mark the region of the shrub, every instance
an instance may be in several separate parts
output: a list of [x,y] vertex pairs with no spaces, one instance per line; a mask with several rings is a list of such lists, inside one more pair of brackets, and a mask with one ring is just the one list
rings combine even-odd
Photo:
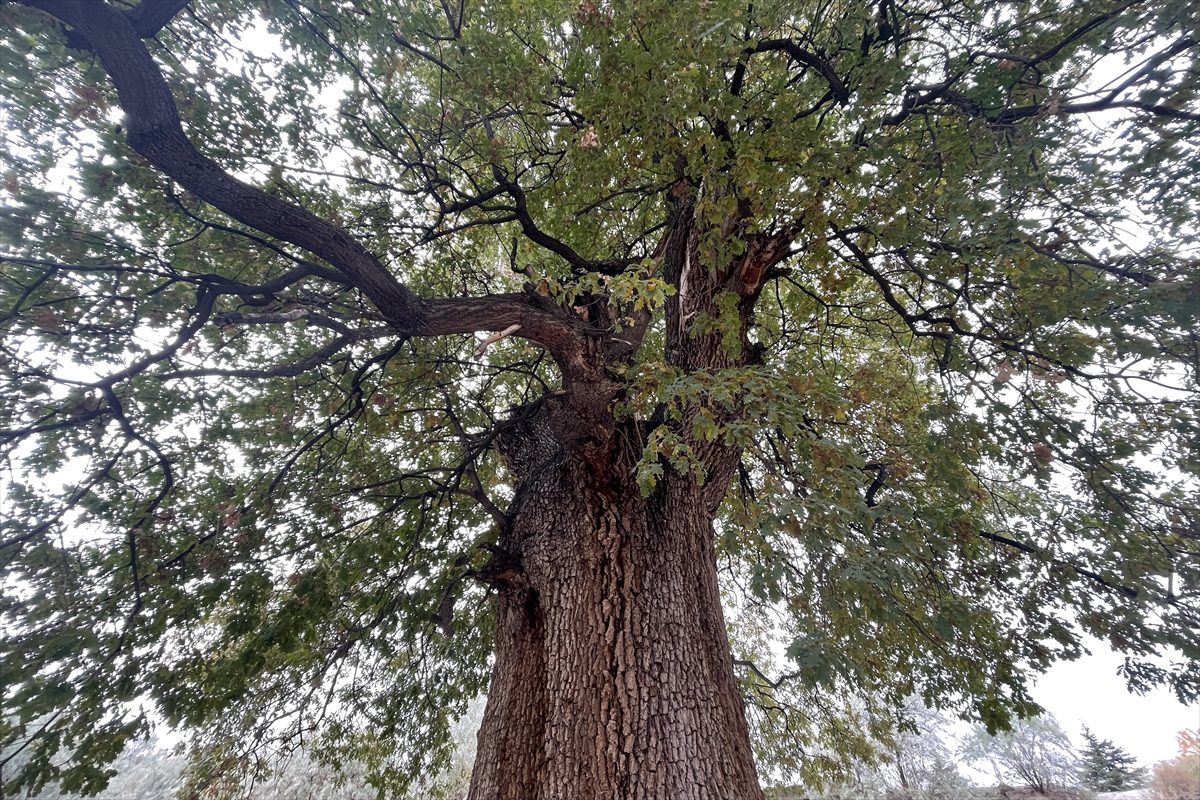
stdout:
[[1161,762],[1154,767],[1152,783],[1152,797],[1156,800],[1200,800],[1200,753],[1184,753],[1171,760]]

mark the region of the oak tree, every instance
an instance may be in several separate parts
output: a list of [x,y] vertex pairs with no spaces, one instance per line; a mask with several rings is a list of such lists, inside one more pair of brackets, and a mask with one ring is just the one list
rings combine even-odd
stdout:
[[[0,5],[3,147],[0,273],[0,440],[5,466],[0,740],[7,791],[60,779],[67,790],[101,787],[107,764],[156,717],[190,730],[219,777],[296,747],[363,761],[379,787],[402,785],[447,758],[449,722],[486,690],[470,798],[761,798],[758,763],[816,775],[866,747],[912,694],[994,726],[1033,710],[1028,679],[1097,636],[1128,655],[1124,674],[1135,690],[1166,683],[1184,700],[1200,695],[1197,577],[1197,305],[1198,7],[1189,0],[808,1],[524,0],[4,0]],[[731,655],[722,600],[739,614],[775,620],[782,665]]]

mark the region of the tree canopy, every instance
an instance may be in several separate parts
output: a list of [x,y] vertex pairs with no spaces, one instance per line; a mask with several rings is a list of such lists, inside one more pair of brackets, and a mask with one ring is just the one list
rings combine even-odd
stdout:
[[61,777],[67,790],[103,785],[106,765],[157,716],[194,731],[215,763],[242,763],[301,746],[362,759],[380,785],[412,779],[448,757],[449,724],[487,685],[495,624],[491,601],[520,468],[498,454],[551,404],[578,403],[579,440],[621,450],[643,497],[683,481],[711,488],[721,585],[736,616],[774,621],[737,654],[760,763],[820,775],[888,730],[911,695],[994,726],[1033,710],[1029,678],[1098,638],[1128,656],[1123,672],[1134,690],[1167,684],[1186,702],[1200,697],[1198,202],[1200,198],[1200,12],[1191,0],[775,2],[310,0],[111,2],[0,1],[0,397],[0,442],[5,472],[0,559],[0,746],[21,753],[22,770],[0,773],[8,791]]

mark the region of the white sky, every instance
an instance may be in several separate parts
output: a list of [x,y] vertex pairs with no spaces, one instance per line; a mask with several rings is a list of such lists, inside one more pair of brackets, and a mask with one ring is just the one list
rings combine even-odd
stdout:
[[1200,728],[1200,704],[1185,706],[1179,703],[1170,691],[1162,688],[1141,696],[1128,692],[1124,680],[1117,672],[1124,659],[1106,646],[1097,643],[1094,654],[1073,662],[1063,662],[1054,666],[1036,685],[1033,692],[1034,699],[1055,716],[1077,745],[1082,744],[1081,729],[1085,724],[1099,737],[1109,739],[1139,759],[1139,764],[1145,766],[1174,757],[1177,753],[1176,734],[1179,730]]

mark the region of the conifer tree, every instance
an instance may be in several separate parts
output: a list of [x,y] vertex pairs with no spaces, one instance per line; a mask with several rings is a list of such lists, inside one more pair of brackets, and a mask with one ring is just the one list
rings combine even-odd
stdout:
[[1082,779],[1084,787],[1099,792],[1120,791],[1137,787],[1143,784],[1147,777],[1147,768],[1136,766],[1136,758],[1107,739],[1100,739],[1085,726],[1082,733],[1086,745],[1080,752]]

